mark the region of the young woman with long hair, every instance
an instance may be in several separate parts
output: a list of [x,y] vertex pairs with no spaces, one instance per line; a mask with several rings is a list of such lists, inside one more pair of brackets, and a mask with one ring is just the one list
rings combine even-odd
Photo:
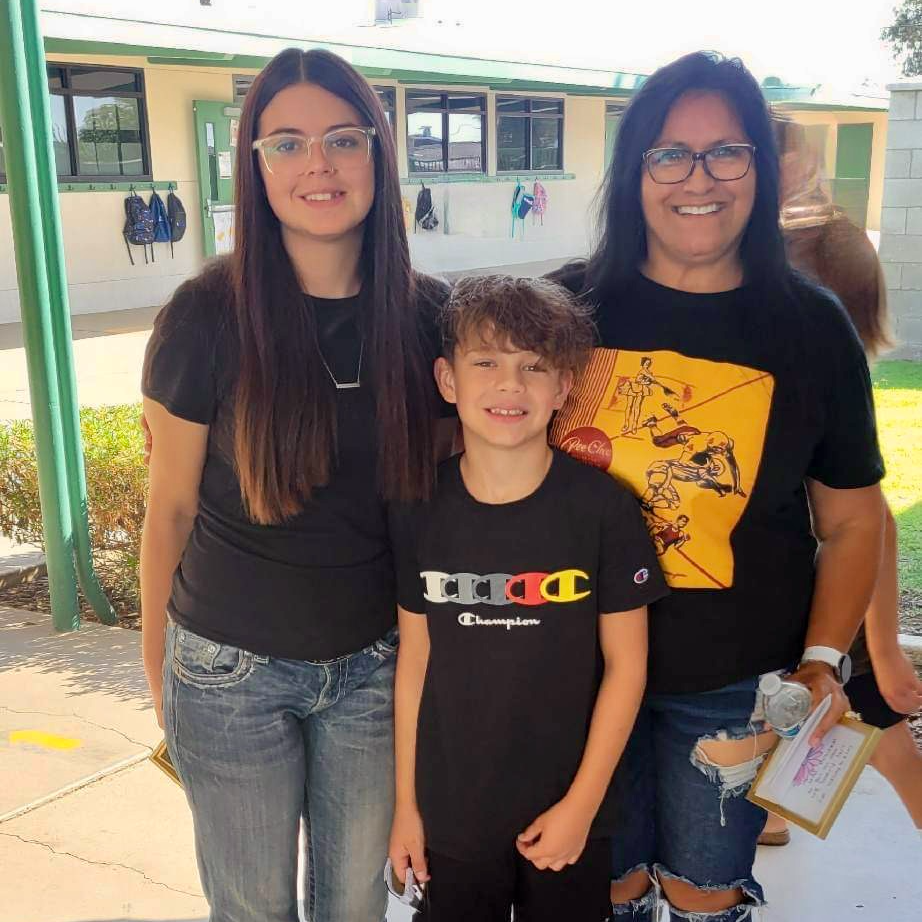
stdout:
[[308,918],[317,922],[381,922],[387,895],[381,879],[393,802],[393,686],[396,640],[394,579],[387,524],[387,502],[424,499],[435,477],[434,437],[438,414],[431,368],[437,348],[434,320],[444,287],[411,271],[391,129],[374,91],[354,69],[330,52],[289,49],[276,56],[256,78],[246,98],[239,124],[234,251],[180,287],[157,319],[143,368],[144,413],[151,431],[150,496],[142,547],[143,652],[153,700],[193,813],[198,862],[213,921],[297,922],[298,839],[303,820]]
[[[744,797],[775,738],[766,724],[758,681],[763,673],[789,671],[812,692],[814,704],[831,695],[832,706],[817,731],[822,735],[848,708],[842,688],[849,646],[868,603],[877,573],[882,536],[881,459],[878,451],[869,376],[861,342],[835,298],[798,276],[789,266],[779,225],[778,160],[769,114],[758,83],[739,61],[698,52],[652,74],[632,100],[622,120],[604,195],[602,241],[589,261],[561,269],[557,278],[595,307],[601,344],[553,426],[553,441],[634,486],[653,535],[672,594],[652,605],[648,691],[616,778],[624,823],[612,843],[613,919],[652,921],[661,887],[675,921],[730,922],[749,918],[764,897],[752,871],[756,842],[767,814]],[[640,396],[627,386],[642,370],[651,384]]]

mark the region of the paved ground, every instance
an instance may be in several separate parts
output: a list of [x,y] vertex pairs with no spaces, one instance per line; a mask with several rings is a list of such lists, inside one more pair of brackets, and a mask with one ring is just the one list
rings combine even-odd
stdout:
[[[140,373],[144,350],[157,307],[138,310],[81,315],[73,317],[74,342],[73,347],[80,404],[96,406],[140,400]],[[22,347],[22,330],[20,324],[0,324],[0,419],[23,419],[31,417],[25,351]]]
[[[75,634],[53,635],[48,617],[0,607],[0,759],[4,782],[0,791],[0,875],[4,922],[117,922],[127,920],[204,922],[207,911],[198,883],[193,854],[191,822],[181,791],[146,760],[160,736],[147,698],[136,632],[90,625]],[[760,854],[757,873],[773,898],[762,922],[838,922],[844,918],[874,922],[915,922],[922,899],[922,844],[893,793],[872,769],[867,770],[826,843],[796,832],[793,846]],[[396,906],[389,915],[390,922],[408,922],[409,915]]]

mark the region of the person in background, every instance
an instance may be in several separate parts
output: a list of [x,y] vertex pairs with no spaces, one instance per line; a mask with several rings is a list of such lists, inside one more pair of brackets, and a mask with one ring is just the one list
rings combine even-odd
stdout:
[[[791,264],[838,296],[855,326],[870,360],[889,345],[885,286],[878,256],[866,233],[834,206],[823,186],[817,153],[808,146],[803,126],[776,116],[775,121],[781,163],[782,225],[785,243]],[[917,828],[922,829],[922,754],[916,744],[906,718],[922,707],[922,681],[898,642],[899,602],[897,571],[897,526],[888,506],[885,515],[884,547],[877,584],[862,625],[851,649],[852,677],[844,687],[852,708],[864,721],[884,731],[870,763],[889,781],[900,797]],[[791,838],[785,819],[770,814],[758,844],[785,845]]]
[[[612,841],[612,894],[614,922],[658,919],[657,888],[663,888],[673,922],[736,922],[751,919],[764,894],[752,871],[757,842],[767,813],[744,797],[777,737],[765,723],[758,681],[767,672],[789,672],[811,690],[814,707],[830,696],[831,708],[817,729],[816,740],[849,709],[842,687],[849,647],[869,602],[878,573],[883,530],[882,461],[878,450],[870,378],[861,343],[837,300],[790,268],[780,228],[778,158],[770,116],[759,84],[739,60],[696,52],[651,74],[631,101],[622,119],[604,193],[603,234],[592,257],[553,274],[594,309],[601,342],[552,426],[552,441],[626,482],[642,500],[651,532],[688,515],[694,538],[658,558],[673,592],[651,606],[648,689],[615,777],[621,820]],[[645,358],[673,395],[647,396],[643,413],[656,437],[622,430],[628,402],[621,383],[635,379]]]
[[[397,643],[395,582],[387,519],[388,502],[426,498],[434,483],[437,396],[431,370],[438,348],[436,316],[446,286],[411,271],[392,133],[374,90],[350,65],[326,51],[289,49],[276,56],[256,78],[242,109],[236,170],[236,249],[181,286],[157,318],[143,369],[144,414],[151,433],[150,492],[142,546],[143,659],[153,701],[193,814],[197,857],[211,922],[298,922],[298,866],[304,867],[307,917],[317,922],[382,922],[388,897],[381,877],[393,808],[393,685]],[[307,850],[299,856],[299,829]]]

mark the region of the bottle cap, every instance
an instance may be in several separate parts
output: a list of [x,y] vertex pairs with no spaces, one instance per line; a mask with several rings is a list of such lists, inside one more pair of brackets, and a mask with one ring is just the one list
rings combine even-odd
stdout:
[[763,695],[770,696],[777,694],[780,690],[782,686],[782,679],[775,673],[767,673],[760,678],[759,688]]

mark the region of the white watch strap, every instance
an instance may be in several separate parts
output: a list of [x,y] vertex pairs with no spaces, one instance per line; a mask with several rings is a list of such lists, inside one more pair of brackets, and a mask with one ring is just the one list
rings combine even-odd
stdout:
[[800,662],[802,663],[810,661],[826,663],[837,670],[839,667],[844,653],[832,647],[818,645],[806,647]]

